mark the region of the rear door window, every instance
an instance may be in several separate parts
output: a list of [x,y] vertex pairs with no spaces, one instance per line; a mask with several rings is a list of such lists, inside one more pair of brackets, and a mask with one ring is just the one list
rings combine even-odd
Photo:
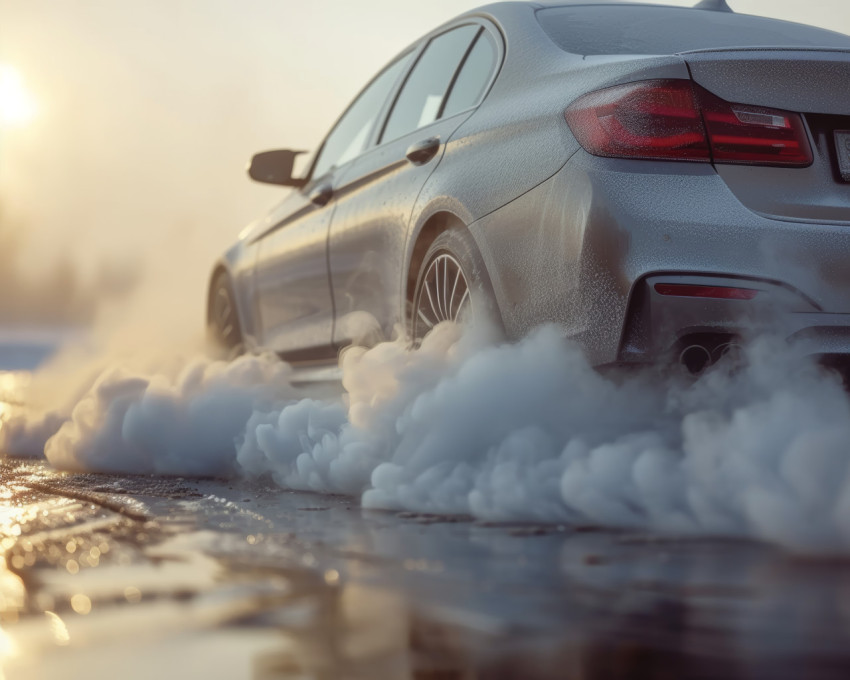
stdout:
[[432,39],[427,46],[409,75],[396,100],[383,132],[381,141],[390,141],[431,123],[438,119],[444,98],[459,66],[481,27],[474,25],[468,25],[451,30]]

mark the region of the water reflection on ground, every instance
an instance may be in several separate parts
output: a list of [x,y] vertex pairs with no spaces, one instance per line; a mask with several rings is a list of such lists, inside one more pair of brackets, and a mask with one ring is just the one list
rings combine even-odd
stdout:
[[220,481],[58,474],[35,462],[5,460],[0,467],[4,482],[0,502],[3,559],[0,571],[0,650],[5,678],[113,677],[327,678],[588,678],[789,677],[846,678],[850,624],[850,583],[845,563],[795,560],[773,549],[749,543],[721,541],[673,541],[626,533],[582,531],[571,527],[487,526],[456,518],[365,512],[345,498],[283,492],[263,485]]

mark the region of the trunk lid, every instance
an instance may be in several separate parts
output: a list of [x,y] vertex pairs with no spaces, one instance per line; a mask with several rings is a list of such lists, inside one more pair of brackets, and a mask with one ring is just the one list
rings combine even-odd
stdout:
[[850,116],[850,50],[822,49],[742,49],[705,50],[682,53],[694,81],[729,102],[762,106],[800,112]]
[[850,182],[843,178],[840,160],[841,148],[850,137],[840,132],[850,130],[850,50],[820,49],[748,49],[706,50],[682,53],[694,81],[714,94],[729,102],[792,111],[803,115],[810,137],[814,160],[808,168],[787,168],[717,164],[716,169],[731,190],[742,203],[752,210],[774,218],[818,222],[850,222]]

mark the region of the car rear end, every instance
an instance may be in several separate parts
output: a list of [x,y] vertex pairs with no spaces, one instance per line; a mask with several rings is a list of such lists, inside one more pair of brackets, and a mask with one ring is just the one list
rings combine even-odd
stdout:
[[[595,89],[573,100],[564,118],[582,147],[562,171],[560,200],[589,202],[582,211],[582,248],[575,266],[585,274],[581,302],[590,318],[622,329],[617,342],[593,342],[592,357],[597,363],[645,361],[672,354],[696,371],[716,360],[742,337],[767,329],[782,333],[807,352],[836,358],[850,355],[850,37],[795,24],[735,14],[678,8],[601,6],[550,8],[537,13],[544,30],[560,47],[584,52],[589,65],[634,53],[642,56],[665,44],[685,63],[689,77],[641,79]],[[604,269],[609,290],[599,297],[589,292]]]

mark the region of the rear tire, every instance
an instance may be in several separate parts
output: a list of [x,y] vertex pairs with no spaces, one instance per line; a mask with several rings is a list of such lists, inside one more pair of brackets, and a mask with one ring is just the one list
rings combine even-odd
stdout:
[[442,233],[433,242],[423,258],[410,308],[409,328],[412,340],[418,344],[433,327],[444,321],[462,321],[470,317],[481,320],[492,325],[500,335],[504,332],[489,277],[482,258],[471,235],[465,229],[453,229]]
[[208,304],[208,321],[209,335],[215,346],[228,356],[233,356],[242,352],[242,337],[235,300],[229,275],[225,272],[221,272],[216,275],[210,288]]

